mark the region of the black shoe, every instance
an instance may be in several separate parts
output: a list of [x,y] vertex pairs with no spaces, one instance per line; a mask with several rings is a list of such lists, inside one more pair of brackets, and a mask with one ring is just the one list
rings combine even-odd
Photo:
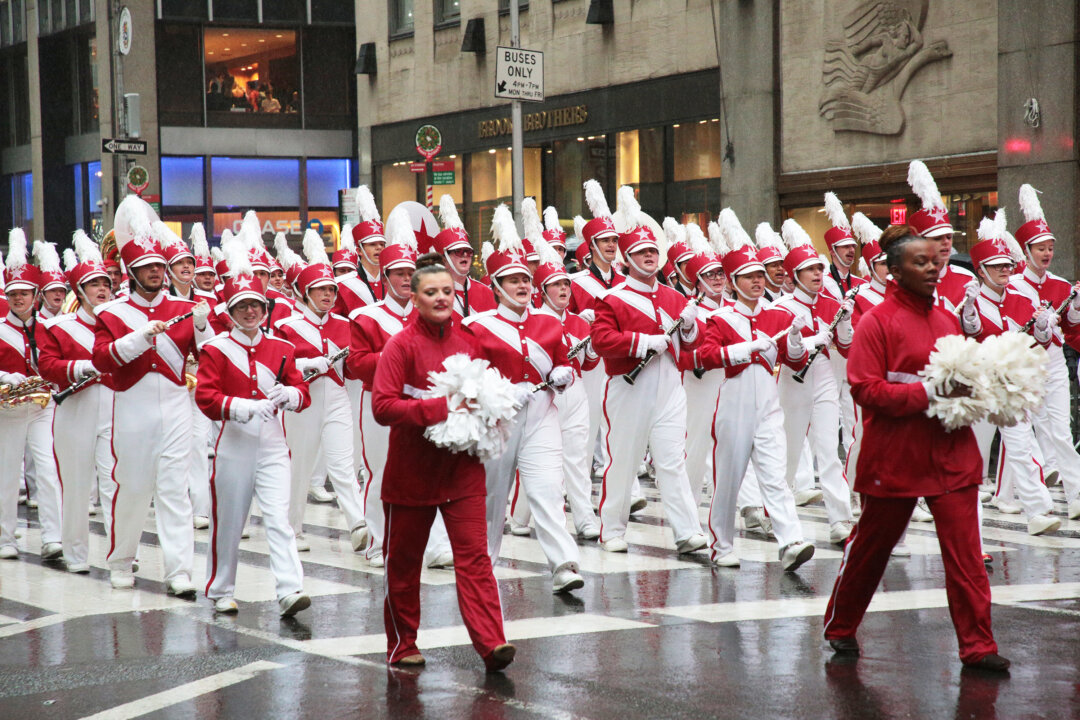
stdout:
[[857,640],[853,637],[847,637],[845,638],[837,638],[829,639],[828,642],[836,654],[848,656],[860,656],[860,648]]
[[1007,659],[995,653],[991,653],[974,662],[964,662],[965,667],[975,669],[999,673],[1007,673],[1012,663]]

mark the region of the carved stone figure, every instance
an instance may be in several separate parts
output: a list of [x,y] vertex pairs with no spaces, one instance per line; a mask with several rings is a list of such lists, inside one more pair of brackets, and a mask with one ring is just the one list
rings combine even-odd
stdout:
[[922,32],[930,0],[869,0],[859,4],[843,17],[843,40],[827,41],[823,72],[825,89],[819,104],[819,111],[835,131],[851,131],[887,135],[897,135],[904,129],[905,117],[900,101],[909,82],[915,73],[928,63],[950,57],[952,53],[944,39],[925,46]]

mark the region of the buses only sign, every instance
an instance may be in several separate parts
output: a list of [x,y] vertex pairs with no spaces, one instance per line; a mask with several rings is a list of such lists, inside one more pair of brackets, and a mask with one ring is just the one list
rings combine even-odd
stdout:
[[544,102],[543,52],[499,46],[497,50],[495,98],[536,102]]

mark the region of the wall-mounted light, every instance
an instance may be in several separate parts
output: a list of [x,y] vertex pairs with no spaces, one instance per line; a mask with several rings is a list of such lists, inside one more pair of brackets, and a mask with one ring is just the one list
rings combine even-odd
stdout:
[[614,17],[613,4],[612,0],[591,0],[589,6],[586,21],[587,24],[597,24],[606,25],[614,23]]
[[374,42],[366,42],[360,46],[355,68],[355,74],[362,74],[375,75],[377,72],[376,50]]
[[471,52],[481,55],[486,54],[486,42],[484,18],[471,18],[467,24],[464,34],[461,49],[462,52]]

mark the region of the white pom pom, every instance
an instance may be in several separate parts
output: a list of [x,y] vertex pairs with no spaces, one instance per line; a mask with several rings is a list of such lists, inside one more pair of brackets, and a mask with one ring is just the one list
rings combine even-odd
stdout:
[[1019,202],[1020,208],[1026,222],[1045,220],[1045,217],[1038,196],[1039,191],[1029,184],[1024,183],[1019,190]]
[[1025,333],[1015,332],[1006,332],[999,335],[986,337],[980,345],[973,362],[973,369],[979,371],[986,379],[988,419],[991,423],[1001,426],[1011,426],[1025,420],[1042,402],[1045,392],[1046,365],[1048,360],[1047,352]]
[[489,365],[487,360],[471,358],[463,354],[457,354],[444,359],[443,370],[429,373],[431,384],[424,397],[446,397],[451,407],[458,408],[464,404],[464,408],[452,411],[446,420],[425,429],[424,436],[435,445],[456,452],[467,452],[484,462],[498,456],[504,451],[520,406],[517,402],[515,386]]
[[601,217],[610,217],[611,213],[602,188],[595,179],[591,179],[584,182],[584,189],[586,202],[594,218]]
[[75,268],[79,263],[75,251],[71,248],[66,248],[63,252],[64,271],[69,272]]
[[57,273],[62,272],[61,268],[60,259],[54,243],[37,240],[33,243],[33,256],[37,262],[39,269],[44,272]]
[[312,228],[308,228],[305,232],[303,237],[302,248],[305,256],[309,264],[331,264],[325,250],[325,245],[322,237],[317,231]]
[[864,245],[876,240],[881,236],[882,230],[865,215],[861,212],[856,212],[852,217],[851,223],[853,232],[857,239]]
[[908,182],[913,191],[920,199],[923,210],[939,209],[945,210],[945,207],[935,181],[927,166],[920,160],[913,160],[909,165]]
[[464,226],[460,218],[453,199],[449,194],[445,194],[440,198],[439,209],[439,219],[443,229],[459,228],[463,228]]
[[373,195],[367,185],[362,185],[357,188],[356,199],[358,210],[363,221],[376,221],[381,219],[380,214],[375,202]]
[[812,239],[795,219],[789,218],[782,223],[781,232],[784,242],[791,251],[799,246],[812,245]]
[[742,226],[735,212],[730,208],[723,208],[719,215],[717,221],[727,246],[732,250],[738,250],[747,246],[754,247],[753,243],[750,237]]
[[[985,380],[975,366],[974,360],[979,350],[979,343],[959,335],[940,337],[936,342],[926,367],[917,374],[939,390],[929,398],[929,405],[925,413],[929,417],[938,419],[948,432],[976,423],[986,415],[987,409],[985,401]],[[971,396],[948,398],[940,396],[951,393],[957,386],[971,389]]]
[[531,197],[527,197],[523,199],[521,207],[521,214],[524,236],[535,246],[537,242],[542,239],[542,235],[544,228],[537,208],[535,199]]
[[824,207],[826,215],[833,226],[850,232],[851,228],[842,204],[836,194],[832,192],[826,192],[824,198]]
[[544,211],[543,216],[545,228],[548,231],[561,231],[561,226],[559,216],[556,208],[552,206],[548,206]]

